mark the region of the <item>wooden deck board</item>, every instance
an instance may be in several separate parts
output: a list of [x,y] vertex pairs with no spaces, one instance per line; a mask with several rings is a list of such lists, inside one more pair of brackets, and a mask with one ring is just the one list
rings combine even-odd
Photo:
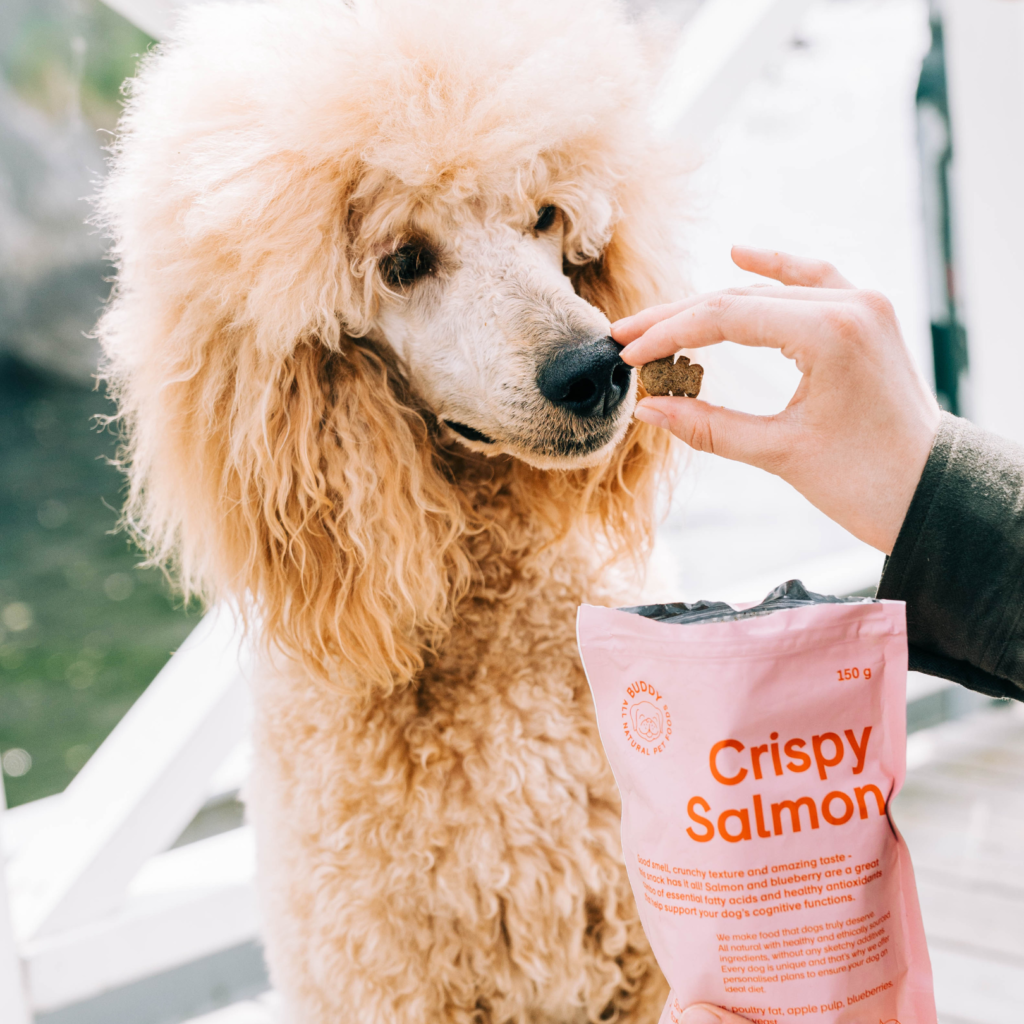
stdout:
[[997,962],[982,956],[934,945],[931,951],[940,1024],[1019,1024],[1024,1016],[1024,967]]
[[274,993],[269,993],[255,1000],[240,1002],[194,1019],[186,1024],[283,1024],[278,1009],[278,1001]]
[[1005,704],[941,726],[911,740],[910,760],[918,763],[909,771],[904,789],[894,802],[894,817],[912,853],[935,980],[936,999],[941,1024],[1019,1024],[1024,1018],[1024,706]]

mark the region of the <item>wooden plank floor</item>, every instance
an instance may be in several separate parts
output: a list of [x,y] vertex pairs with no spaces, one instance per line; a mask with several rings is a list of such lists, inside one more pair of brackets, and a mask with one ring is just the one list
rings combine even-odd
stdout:
[[272,992],[255,1000],[235,1004],[193,1020],[187,1024],[284,1024],[277,1009],[277,1000]]
[[1006,704],[913,735],[908,744],[908,781],[894,803],[894,818],[909,844],[915,868],[932,962],[941,1024],[1020,1024],[1024,1019],[1024,706]]

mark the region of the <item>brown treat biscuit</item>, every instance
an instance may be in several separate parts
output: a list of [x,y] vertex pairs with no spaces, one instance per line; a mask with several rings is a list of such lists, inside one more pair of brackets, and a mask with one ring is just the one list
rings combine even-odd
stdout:
[[699,395],[704,371],[702,365],[692,364],[686,356],[680,356],[676,362],[672,355],[643,365],[639,371],[640,380],[649,395],[657,397],[671,395],[695,398]]

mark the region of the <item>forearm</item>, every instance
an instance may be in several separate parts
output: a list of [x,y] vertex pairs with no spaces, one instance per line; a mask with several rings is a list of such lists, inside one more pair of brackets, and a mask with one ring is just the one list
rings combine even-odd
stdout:
[[966,421],[944,414],[930,456],[879,585],[878,597],[906,601],[912,668],[949,678],[981,692],[1024,700],[1024,448],[984,432]]

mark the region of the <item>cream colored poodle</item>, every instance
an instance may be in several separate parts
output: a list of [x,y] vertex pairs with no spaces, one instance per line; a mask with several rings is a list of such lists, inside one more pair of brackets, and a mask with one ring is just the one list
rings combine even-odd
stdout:
[[265,644],[256,688],[255,769],[250,788],[270,970],[296,1024],[657,1021],[667,990],[641,929],[621,858],[619,797],[603,753],[573,634],[578,603],[616,600],[607,583],[616,565],[628,567],[648,549],[658,480],[668,459],[662,434],[631,421],[637,382],[609,337],[609,321],[677,292],[671,232],[679,182],[647,129],[650,55],[623,9],[608,0],[285,0],[200,7],[145,65],[133,86],[102,208],[120,270],[115,295],[99,326],[123,420],[131,488],[127,517],[156,560],[171,563],[188,592],[239,601]]

